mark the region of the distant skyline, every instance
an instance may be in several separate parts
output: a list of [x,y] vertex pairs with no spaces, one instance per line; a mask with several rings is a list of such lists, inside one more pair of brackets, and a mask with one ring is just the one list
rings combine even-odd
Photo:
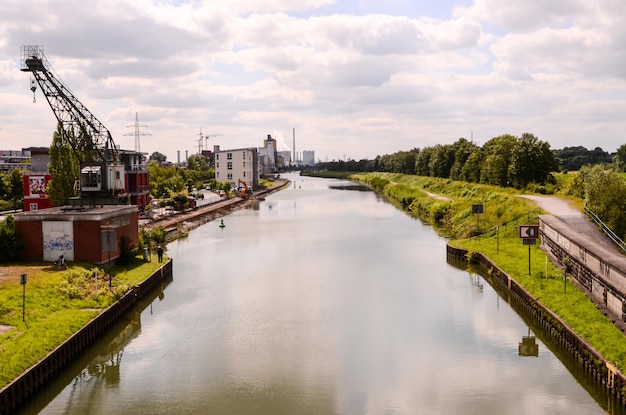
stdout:
[[222,149],[260,146],[269,133],[279,141],[279,150],[292,150],[292,130],[296,131],[296,151],[313,150],[320,160],[360,159],[454,142],[463,136],[479,145],[498,135],[532,133],[555,149],[571,146],[600,147],[611,154],[625,142],[626,118],[626,25],[626,2],[611,0],[527,0],[518,3],[505,0],[416,1],[412,0],[254,0],[106,0],[3,0],[0,4],[0,148],[7,149],[50,145],[57,122],[40,88],[33,103],[29,74],[20,71],[20,45],[41,45],[55,71],[76,96],[111,132],[116,145],[133,150],[135,113],[142,127],[141,150],[149,154],[157,150],[176,162],[177,152],[197,154],[199,133],[210,135],[208,147],[218,144]]

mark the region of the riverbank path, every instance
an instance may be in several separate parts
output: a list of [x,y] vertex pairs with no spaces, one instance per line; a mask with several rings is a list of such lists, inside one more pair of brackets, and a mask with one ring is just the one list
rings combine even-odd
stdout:
[[616,254],[623,256],[618,247],[603,233],[598,228],[589,218],[568,200],[555,196],[533,195],[522,195],[519,197],[535,202],[537,206],[552,215],[568,228],[570,233],[578,237],[578,239],[591,243],[605,252],[607,256],[612,256]]

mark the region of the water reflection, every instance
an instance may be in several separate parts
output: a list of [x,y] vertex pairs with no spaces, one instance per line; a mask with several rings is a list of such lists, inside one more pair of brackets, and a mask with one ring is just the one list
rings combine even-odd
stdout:
[[[445,263],[445,241],[428,228],[369,192],[333,190],[328,185],[343,186],[347,181],[298,178],[298,188],[274,193],[256,209],[241,210],[230,215],[225,230],[218,229],[219,220],[194,230],[187,238],[168,245],[168,254],[174,258],[176,282],[169,287],[165,301],[155,304],[154,316],[142,314],[141,333],[125,346],[118,384],[100,388],[88,411],[92,414],[216,413],[259,414],[386,414],[440,413],[451,414],[602,414],[602,410],[546,348],[536,360],[518,357],[519,336],[530,327],[490,288],[488,277],[467,274]],[[65,414],[69,387],[44,412]]]
[[538,357],[539,353],[539,345],[537,344],[535,336],[531,336],[531,331],[529,326],[527,335],[522,337],[522,342],[520,342],[518,348],[518,352],[519,356],[529,356]]
[[[123,317],[102,335],[93,345],[89,347],[66,369],[47,385],[25,405],[21,408],[19,413],[24,415],[37,414],[45,407],[44,413],[88,414],[99,395],[107,393],[106,390],[120,387],[122,364],[125,348],[142,333],[141,312],[149,307],[151,315],[154,301],[162,302],[165,298],[165,289],[172,281],[172,277],[168,277],[141,300]],[[54,404],[49,405],[53,398],[57,398]]]

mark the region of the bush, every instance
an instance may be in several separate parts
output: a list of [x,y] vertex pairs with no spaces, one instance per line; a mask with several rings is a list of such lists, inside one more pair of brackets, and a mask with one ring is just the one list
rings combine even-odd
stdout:
[[118,263],[121,265],[125,265],[130,263],[134,260],[136,250],[129,236],[124,235],[120,237],[120,242],[119,240],[120,248],[120,256],[118,259]]
[[20,256],[25,246],[25,244],[20,235],[16,232],[14,219],[13,215],[8,215],[4,221],[0,221],[0,262],[6,262],[18,259]]
[[440,203],[436,203],[432,205],[430,209],[431,211],[431,218],[438,224],[444,224],[444,220],[451,210],[451,206],[449,202],[444,202]]

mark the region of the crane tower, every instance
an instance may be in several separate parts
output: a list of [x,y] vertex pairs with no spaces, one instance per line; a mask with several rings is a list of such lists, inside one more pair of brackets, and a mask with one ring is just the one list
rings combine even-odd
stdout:
[[35,82],[42,90],[61,128],[64,142],[70,145],[80,162],[80,196],[71,199],[73,203],[88,198],[93,204],[124,204],[130,202],[125,192],[125,166],[120,160],[119,152],[108,129],[80,102],[54,72],[43,52],[43,46],[33,45],[21,46],[21,71],[31,72],[34,79],[31,83],[31,89],[34,95],[36,89]]

